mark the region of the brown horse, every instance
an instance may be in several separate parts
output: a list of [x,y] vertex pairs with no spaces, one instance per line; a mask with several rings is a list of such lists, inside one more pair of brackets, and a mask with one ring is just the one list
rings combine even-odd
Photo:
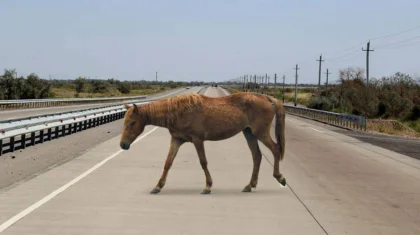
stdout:
[[[201,194],[208,194],[213,183],[212,178],[208,169],[204,146],[204,141],[218,141],[230,138],[242,131],[245,137],[252,154],[254,166],[250,182],[242,191],[251,193],[251,188],[256,188],[262,155],[258,143],[258,139],[270,149],[274,157],[274,165],[273,176],[281,185],[286,186],[286,179],[279,171],[279,161],[284,159],[285,147],[285,110],[281,103],[276,98],[249,92],[244,92],[215,98],[197,94],[184,95],[156,101],[140,106],[133,104],[132,108],[125,104],[127,111],[124,118],[124,126],[120,143],[122,149],[128,150],[132,142],[143,132],[146,125],[153,125],[167,128],[171,136],[170,146],[162,175],[156,186],[150,193],[155,194],[159,193],[165,184],[168,172],[174,160],[181,145],[187,142],[193,142],[206,178],[206,185]],[[270,134],[271,122],[276,117],[275,129],[276,143],[272,140]]]

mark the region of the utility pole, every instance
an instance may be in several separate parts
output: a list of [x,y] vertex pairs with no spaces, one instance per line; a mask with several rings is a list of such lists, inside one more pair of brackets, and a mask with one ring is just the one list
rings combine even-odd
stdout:
[[250,89],[252,93],[254,89],[254,85],[253,80],[254,80],[253,75],[248,75],[250,84]]
[[331,74],[329,71],[328,67],[326,71],[328,71],[324,74],[326,74],[326,88],[328,88],[328,80],[329,74]]
[[373,51],[375,50],[370,50],[370,39],[367,43],[367,48],[366,50],[362,48],[362,51],[366,51],[366,80],[367,78],[366,83],[366,97],[368,101],[368,94],[369,78],[369,52]]
[[266,73],[265,78],[265,82],[264,80],[264,76],[263,79],[263,84],[265,84],[264,88],[263,92],[264,91],[263,95],[264,93],[267,94],[267,83],[268,79],[267,81],[268,78]]
[[298,69],[298,64],[296,64],[295,71],[296,69],[295,78],[295,93],[294,106],[297,106],[297,87],[298,77],[298,73],[299,67]]
[[283,104],[285,101],[285,92],[284,94],[285,90],[285,75],[283,75],[283,85],[282,94],[283,98],[282,96]]
[[319,58],[319,60],[317,60],[319,63],[319,74],[318,89],[318,95],[320,95],[321,75],[321,63],[325,61],[326,60],[322,60],[322,53]]
[[254,89],[254,92],[257,92],[257,78],[255,74],[254,75],[254,87],[253,85]]
[[277,99],[278,94],[277,93],[277,75],[275,72],[274,81],[274,95]]
[[250,90],[249,89],[249,84],[248,77],[249,76],[245,75],[244,74],[245,86],[246,91]]
[[156,70],[156,81],[157,83],[158,72]]
[[329,74],[332,74],[328,71],[330,70],[327,68],[327,72],[325,73],[326,75],[326,87],[327,97],[328,95],[328,82]]

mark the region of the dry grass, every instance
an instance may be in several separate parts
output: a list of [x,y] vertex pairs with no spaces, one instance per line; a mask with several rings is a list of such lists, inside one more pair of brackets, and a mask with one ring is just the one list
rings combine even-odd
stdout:
[[[403,123],[397,120],[368,119],[367,130],[373,132],[406,137],[415,137],[420,138],[420,119],[416,121],[406,122]],[[297,98],[297,103],[301,105],[307,106],[309,100],[312,96],[312,93],[300,91],[298,89]],[[285,102],[290,103],[294,103],[294,92],[285,92]],[[281,91],[280,90],[277,97],[281,100],[282,98]],[[236,89],[231,89],[234,93],[242,91],[237,89]],[[274,96],[274,93],[269,94]]]
[[[312,93],[299,91],[297,93],[297,103],[304,106],[307,106],[309,101],[312,96]],[[294,103],[295,95],[295,93],[293,92],[285,92],[285,102],[288,103]],[[280,100],[282,100],[282,95],[281,91],[278,91],[277,98]],[[271,91],[270,95],[275,96],[275,93]]]
[[[306,107],[313,93],[300,91],[298,89],[297,96],[297,103]],[[294,103],[295,92],[285,92],[285,102],[290,103]],[[281,90],[278,90],[277,97],[280,100],[282,100],[282,95]],[[231,89],[233,92],[234,93],[241,92],[243,91],[233,88]],[[275,93],[272,91],[268,94],[275,97]]]
[[407,137],[415,137],[419,138],[420,134],[419,130],[412,129],[412,128],[407,125],[411,125],[420,127],[420,120],[413,122],[407,123],[403,123],[397,120],[390,120],[374,119],[370,119],[372,120],[368,120],[367,126],[367,130],[370,131],[376,132],[393,135]]
[[[297,96],[297,103],[302,105],[307,106],[310,98],[311,98],[312,94],[310,93],[299,93],[298,91]],[[294,92],[289,92],[291,93],[285,93],[285,102],[294,102],[295,95]],[[280,99],[282,98],[280,94]]]
[[[79,98],[87,98],[106,97],[110,97],[131,96],[146,95],[150,95],[166,91],[172,89],[168,87],[152,87],[152,89],[131,90],[129,94],[123,94],[116,89],[110,89],[108,92],[104,93],[93,93],[83,92],[79,93]],[[55,98],[72,98],[76,97],[76,91],[72,89],[68,88],[53,88],[52,90],[55,94]]]

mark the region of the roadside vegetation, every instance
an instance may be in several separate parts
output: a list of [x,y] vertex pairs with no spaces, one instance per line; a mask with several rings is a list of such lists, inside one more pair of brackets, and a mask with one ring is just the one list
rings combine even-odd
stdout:
[[420,137],[420,80],[412,77],[410,75],[398,72],[391,76],[379,78],[371,78],[367,88],[364,69],[352,67],[340,70],[338,83],[323,89],[319,95],[315,95],[310,98],[307,104],[308,108],[319,109],[329,111],[359,115],[363,115],[369,119],[368,124],[368,129],[379,132],[391,134]]
[[[398,72],[391,76],[379,78],[370,78],[368,87],[366,87],[365,69],[350,67],[339,71],[338,79],[330,78],[330,83],[327,88],[324,84],[319,95],[316,86],[300,86],[297,90],[297,103],[309,108],[334,112],[361,115],[368,118],[367,129],[371,131],[395,135],[414,137],[420,137],[420,82],[419,78],[414,78],[407,74]],[[294,104],[294,87],[287,85],[285,88],[285,103]],[[282,86],[278,85],[277,92],[271,85],[269,89],[263,89],[265,93],[276,97],[281,100],[283,99],[282,90]],[[256,84],[250,84],[251,87]],[[240,90],[236,88],[235,92]]]
[[187,82],[165,81],[147,81],[143,80],[137,81],[121,81],[111,78],[106,80],[90,79],[80,77],[70,80],[64,80],[56,79],[52,80],[44,79],[33,73],[25,77],[16,77],[15,70],[4,70],[4,74],[0,76],[0,100],[25,99],[61,98],[73,98],[112,97],[125,96],[148,95],[182,87],[203,85],[203,82]]

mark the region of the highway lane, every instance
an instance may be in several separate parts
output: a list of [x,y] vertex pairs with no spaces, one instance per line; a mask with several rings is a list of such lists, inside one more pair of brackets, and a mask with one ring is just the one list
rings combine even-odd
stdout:
[[[416,159],[359,140],[330,130],[319,125],[288,115],[287,120],[287,150],[286,159],[281,168],[288,177],[289,185],[329,234],[420,234],[420,187],[418,183],[420,179],[420,162]],[[263,153],[268,154],[268,150],[264,148]]]
[[[107,102],[109,103],[93,104],[74,105],[64,106],[53,107],[37,108],[26,109],[4,110],[0,110],[0,120],[6,120],[26,117],[54,113],[66,112],[71,111],[83,109],[96,108],[116,104],[120,104],[124,102]],[[180,89],[176,89],[155,94],[148,96],[147,99],[159,97],[171,94],[177,91],[183,92],[185,88]]]
[[408,137],[402,137],[379,133],[355,131],[348,130],[318,122],[314,120],[310,120],[306,118],[294,116],[294,118],[302,121],[309,124],[322,127],[327,130],[325,134],[332,133],[339,133],[373,145],[381,147],[401,154],[415,158],[420,160],[420,138]]
[[[252,170],[252,160],[244,138],[241,134],[224,142],[207,142],[206,147],[210,170],[214,180],[213,192],[209,195],[200,195],[205,179],[196,152],[192,144],[186,144],[181,148],[170,172],[165,189],[158,196],[149,193],[156,183],[161,173],[168,149],[170,137],[167,130],[163,128],[147,127],[142,138],[127,151],[120,151],[118,144],[119,140],[118,135],[79,157],[55,168],[0,195],[0,201],[5,202],[0,205],[0,230],[4,229],[4,234],[142,234],[255,234],[262,231],[266,234],[323,234],[322,230],[289,189],[281,187],[272,176],[272,168],[266,160],[262,164],[257,193],[241,193],[242,188],[248,183]],[[105,159],[109,160],[84,178],[77,178],[72,185],[66,184]],[[212,96],[220,95],[221,90],[209,88],[205,94]],[[38,209],[32,211],[33,206],[18,217],[12,217],[34,203]],[[45,201],[38,201],[59,187],[56,197],[47,197]],[[4,226],[12,223],[10,227]]]
[[[242,134],[221,142],[205,142],[210,171],[214,181],[212,195],[199,195],[204,185],[204,177],[195,150],[191,144],[182,146],[169,174],[166,186],[158,196],[149,194],[160,176],[169,146],[169,135],[166,129],[150,127],[146,128],[144,136],[128,151],[119,151],[118,136],[110,139],[72,160],[0,194],[0,230],[8,222],[14,223],[3,234],[143,234],[254,234],[262,231],[266,234],[420,234],[420,162],[416,159],[376,146],[328,129],[319,124],[287,115],[286,122],[286,156],[280,167],[288,181],[288,187],[283,188],[272,178],[272,167],[273,157],[266,147],[259,144],[264,155],[258,187],[253,193],[241,193],[242,187],[248,182],[252,169],[251,155]],[[105,159],[109,160],[82,178],[75,178]],[[211,88],[206,91],[207,95],[216,96],[224,94],[221,90]],[[12,216],[29,207],[26,212],[17,217]],[[43,201],[39,201],[51,192],[57,192]],[[34,203],[37,208],[33,211],[30,206]]]
[[[121,134],[122,126],[122,120],[118,120],[113,122],[80,132],[61,138],[46,142],[38,145],[32,146],[24,150],[8,153],[0,157],[0,189],[8,187],[13,187],[17,184],[22,183],[20,181],[29,179],[45,171],[74,158],[82,154],[100,144],[112,138]],[[185,94],[197,92],[202,88],[192,88],[189,90],[185,90],[177,94]]]

